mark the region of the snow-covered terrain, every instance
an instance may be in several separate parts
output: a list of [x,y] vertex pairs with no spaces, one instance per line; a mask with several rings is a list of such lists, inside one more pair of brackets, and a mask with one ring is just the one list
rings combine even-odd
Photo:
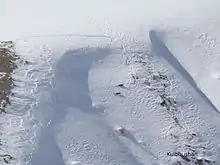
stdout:
[[81,0],[33,1],[21,0],[18,4],[11,0],[2,0],[0,8],[0,17],[1,23],[0,40],[10,40],[15,43],[17,55],[21,58],[17,61],[18,68],[13,73],[14,85],[13,94],[10,98],[12,104],[7,107],[7,113],[1,116],[1,131],[0,138],[2,142],[0,156],[7,154],[13,157],[0,162],[1,164],[30,165],[152,165],[220,165],[220,101],[218,100],[220,88],[218,86],[220,79],[219,55],[220,41],[219,31],[220,23],[218,7],[220,3],[216,0],[208,1],[204,0],[184,1],[169,0],[165,1],[157,0],[123,0],[119,1],[113,0]]

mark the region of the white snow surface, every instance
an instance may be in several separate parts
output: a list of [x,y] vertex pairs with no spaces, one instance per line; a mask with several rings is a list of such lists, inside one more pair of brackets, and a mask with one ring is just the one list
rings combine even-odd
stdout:
[[[13,40],[16,45],[16,52],[21,58],[18,62],[18,67],[12,75],[16,85],[13,90],[14,95],[10,97],[12,104],[7,108],[8,113],[1,116],[1,153],[7,153],[16,158],[10,164],[19,165],[170,165],[178,160],[187,165],[195,164],[196,158],[200,158],[213,161],[216,165],[220,164],[220,119],[219,84],[220,72],[219,61],[220,30],[219,8],[220,2],[216,0],[187,0],[183,1],[171,0],[164,1],[158,0],[104,0],[78,0],[34,1],[20,0],[19,3],[11,0],[2,0],[0,8],[0,28],[0,40]],[[167,152],[194,152],[199,154],[189,162],[179,157],[167,156]],[[171,100],[169,110],[161,104],[162,94]],[[164,80],[158,79],[158,72],[165,76]],[[122,87],[116,86],[124,83]],[[165,88],[164,84],[169,84]]]

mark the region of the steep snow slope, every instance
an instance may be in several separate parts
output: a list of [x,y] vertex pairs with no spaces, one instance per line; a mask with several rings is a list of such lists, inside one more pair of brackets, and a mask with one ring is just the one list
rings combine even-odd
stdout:
[[[217,67],[217,34],[218,20],[214,15],[218,15],[218,1],[184,1],[184,5],[175,0],[163,1],[134,1],[130,0],[116,1],[67,1],[45,2],[41,0],[33,2],[24,0],[18,5],[10,1],[3,1],[1,7],[1,28],[4,30],[0,32],[1,39],[14,39],[17,47],[17,52],[20,57],[19,67],[14,74],[15,85],[14,94],[11,98],[13,103],[8,109],[9,113],[2,117],[3,128],[1,138],[4,142],[2,149],[16,158],[11,164],[25,164],[40,165],[53,164],[57,165],[80,164],[96,165],[109,164],[146,165],[179,164],[197,164],[203,160],[203,164],[220,164],[220,143],[219,114],[214,111],[215,106],[219,109],[217,103],[217,92],[209,92],[211,87],[206,74],[201,71],[207,66]],[[152,35],[154,31],[158,41],[162,43],[179,62],[180,70],[171,63],[157,56],[163,56],[164,51]],[[191,156],[170,156],[172,152],[191,153]],[[202,33],[212,34],[216,39],[212,39],[207,35],[201,35],[198,40],[195,36]],[[204,60],[200,53],[204,49],[210,56]],[[211,24],[198,31],[199,27],[205,24]],[[184,75],[183,69],[188,72],[187,79]],[[201,65],[195,65],[198,59]],[[189,81],[190,76],[194,79]],[[218,84],[217,80],[212,82]],[[16,10],[16,15],[12,13]],[[197,84],[193,85],[194,80]],[[207,94],[207,98],[203,93]]]

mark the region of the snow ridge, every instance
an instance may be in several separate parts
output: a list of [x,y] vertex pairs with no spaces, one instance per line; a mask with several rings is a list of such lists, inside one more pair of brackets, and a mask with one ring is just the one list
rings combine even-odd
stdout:
[[183,80],[187,81],[191,86],[199,95],[212,109],[219,113],[220,113],[220,112],[212,103],[207,97],[199,88],[191,76],[179,62],[172,54],[162,41],[160,40],[155,31],[153,31],[153,30],[149,32],[149,36],[153,46],[153,51],[154,49],[155,55],[156,55],[160,58],[165,59],[169,64],[170,65],[178,72],[179,76],[181,76]]

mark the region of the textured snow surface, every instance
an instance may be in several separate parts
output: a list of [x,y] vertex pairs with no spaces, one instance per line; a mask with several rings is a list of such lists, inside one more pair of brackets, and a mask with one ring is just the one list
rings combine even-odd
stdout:
[[[187,0],[181,3],[173,0],[162,2],[158,0],[152,1],[139,0],[105,1],[71,1],[67,0],[54,2],[50,1],[45,2],[41,0],[35,2],[22,0],[18,5],[9,0],[3,0],[0,9],[2,13],[0,39],[13,40],[16,45],[16,52],[21,58],[18,62],[18,69],[14,72],[13,77],[16,86],[13,90],[14,95],[10,98],[12,103],[8,108],[8,113],[1,117],[1,139],[4,143],[2,150],[16,158],[9,163],[17,165],[161,165],[179,164],[193,165],[201,161],[205,164],[220,164],[220,119],[219,84],[219,22],[218,1],[192,1]],[[194,156],[169,156],[169,152],[190,153]]]

